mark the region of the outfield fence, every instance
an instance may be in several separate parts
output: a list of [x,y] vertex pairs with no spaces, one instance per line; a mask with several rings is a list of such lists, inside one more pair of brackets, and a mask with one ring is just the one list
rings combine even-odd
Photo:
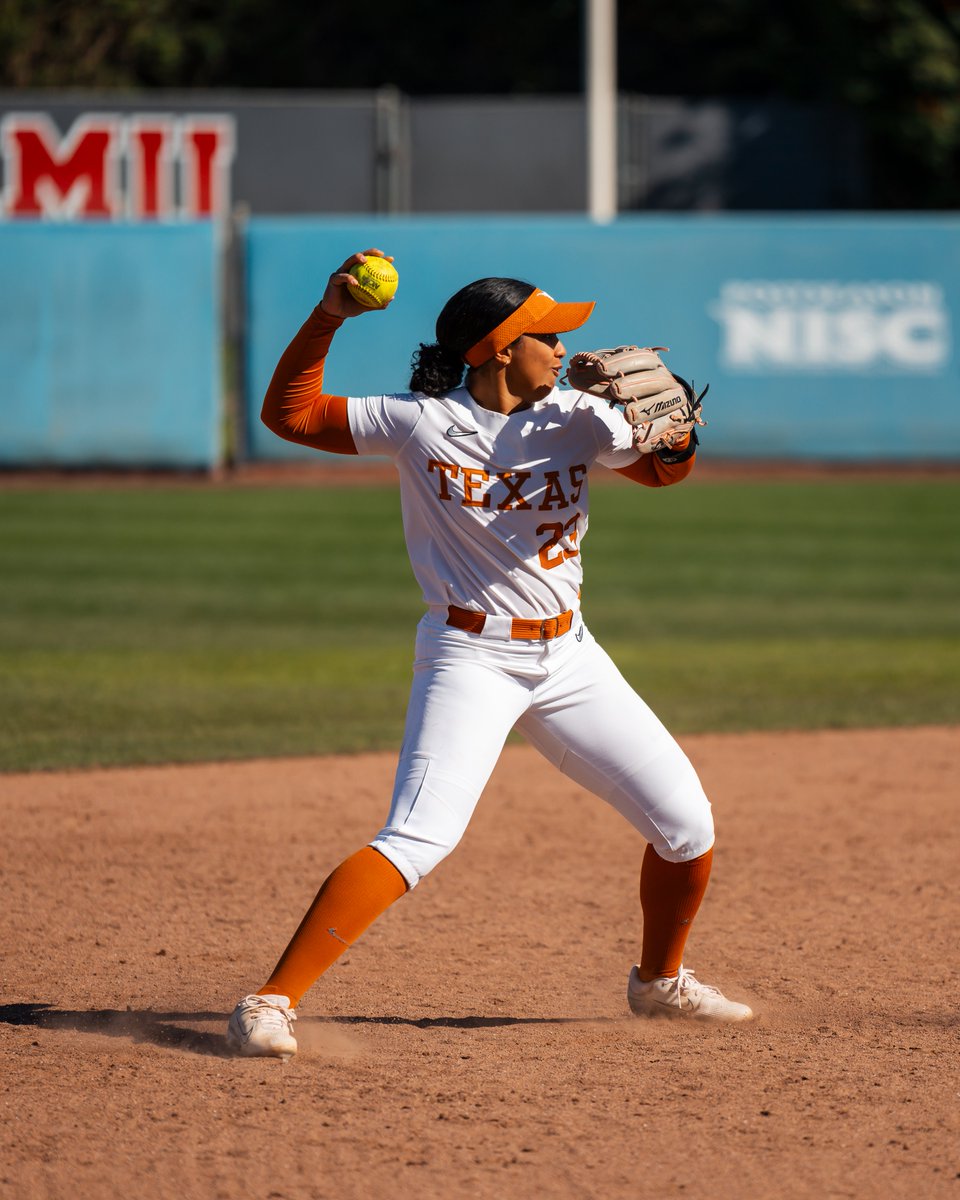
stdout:
[[[450,294],[472,278],[505,274],[528,279],[561,298],[598,300],[590,325],[565,339],[571,349],[636,342],[671,346],[668,362],[679,373],[711,387],[704,440],[717,458],[950,463],[960,461],[960,411],[955,330],[960,318],[960,217],[911,215],[729,216],[633,216],[602,225],[571,217],[248,218],[231,231],[214,222],[162,225],[12,223],[0,226],[0,466],[214,467],[229,455],[249,462],[317,458],[316,453],[282,442],[258,424],[260,402],[279,354],[320,297],[329,270],[355,248],[377,244],[395,255],[402,280],[395,305],[343,327],[325,377],[330,390],[351,395],[402,390],[408,385],[410,356],[419,342],[433,340],[435,315]],[[235,313],[228,338],[223,312]]]
[[0,467],[52,466],[61,468],[154,466],[209,469],[222,458],[220,267],[215,227],[208,222],[161,227],[142,225],[52,225],[29,222],[0,226]]

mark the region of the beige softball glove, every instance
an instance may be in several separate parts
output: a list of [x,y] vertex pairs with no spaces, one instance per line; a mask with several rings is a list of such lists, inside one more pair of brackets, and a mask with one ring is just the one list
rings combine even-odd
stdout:
[[642,348],[635,346],[620,347],[577,353],[570,357],[565,376],[567,384],[577,390],[604,398],[612,405],[622,405],[625,418],[634,429],[634,446],[642,453],[668,451],[698,425],[706,424],[701,417],[702,399],[708,388],[697,395],[691,385],[668,370],[659,356],[667,347]]

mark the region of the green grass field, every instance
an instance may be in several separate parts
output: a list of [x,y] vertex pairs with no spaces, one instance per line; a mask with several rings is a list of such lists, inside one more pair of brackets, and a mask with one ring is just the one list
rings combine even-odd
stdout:
[[[396,488],[219,488],[181,486],[0,491],[0,771],[383,749],[400,744],[414,628],[423,609],[404,553]],[[584,616],[632,682],[676,732],[960,722],[960,486],[952,479],[827,482],[699,483],[655,491],[618,485],[594,486],[585,549]]]

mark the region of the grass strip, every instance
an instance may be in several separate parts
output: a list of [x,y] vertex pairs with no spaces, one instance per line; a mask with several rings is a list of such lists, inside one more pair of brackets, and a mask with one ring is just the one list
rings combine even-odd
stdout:
[[[394,748],[400,743],[414,628],[423,607],[404,552],[397,489],[183,487],[10,490],[0,494],[0,771]],[[593,487],[583,606],[588,623],[637,688],[675,731],[876,726],[960,722],[960,488],[951,480],[844,480],[807,482],[707,482],[654,491],[618,485]]]

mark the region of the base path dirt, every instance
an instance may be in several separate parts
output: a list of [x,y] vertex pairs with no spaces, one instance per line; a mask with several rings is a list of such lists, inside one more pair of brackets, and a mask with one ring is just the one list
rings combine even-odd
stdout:
[[714,876],[688,948],[688,967],[757,1009],[757,1021],[739,1028],[631,1018],[625,1004],[626,976],[639,946],[638,873],[644,844],[613,811],[557,774],[525,746],[508,747],[459,850],[367,933],[307,996],[297,1027],[302,1052],[287,1064],[229,1058],[223,1039],[226,1015],[240,996],[260,985],[328,870],[374,834],[384,817],[394,760],[386,755],[0,777],[2,989],[0,993],[0,1197],[260,1200],[659,1197],[960,1197],[957,755],[960,729],[927,729],[689,737],[683,740],[713,800],[719,830]]

